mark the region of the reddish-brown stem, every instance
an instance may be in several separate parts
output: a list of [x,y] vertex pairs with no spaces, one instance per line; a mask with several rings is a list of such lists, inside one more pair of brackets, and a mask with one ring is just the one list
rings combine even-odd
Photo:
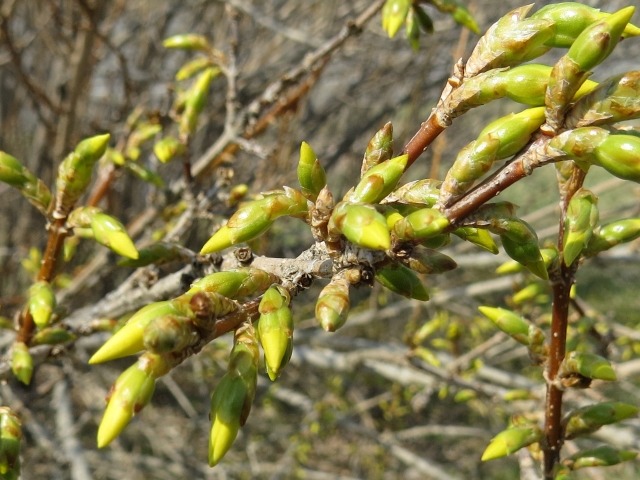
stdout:
[[413,164],[416,160],[445,128],[444,126],[440,125],[435,115],[431,114],[429,118],[424,122],[422,123],[420,128],[410,141],[404,146],[402,153],[408,155],[408,159],[407,168]]

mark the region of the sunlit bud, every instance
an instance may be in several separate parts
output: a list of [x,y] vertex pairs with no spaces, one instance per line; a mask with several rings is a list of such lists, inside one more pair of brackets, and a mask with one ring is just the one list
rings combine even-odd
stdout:
[[53,311],[56,306],[56,298],[50,283],[45,281],[38,281],[29,288],[28,307],[30,312],[37,327],[41,329],[45,327],[49,324]]
[[299,183],[302,189],[302,193],[308,198],[312,200],[316,199],[319,193],[326,185],[326,174],[324,169],[318,160],[315,153],[308,143],[302,142],[300,149],[300,153],[299,162],[297,168],[297,174]]
[[3,406],[0,409],[0,475],[3,479],[10,480],[18,479],[20,474],[20,444],[22,436],[22,426],[19,418],[9,407]]
[[173,315],[166,315],[153,319],[145,328],[143,334],[143,341],[145,349],[151,352],[159,354],[167,353],[182,350],[197,340],[197,334],[193,328],[193,325],[188,317]]
[[493,254],[497,254],[499,251],[498,247],[490,233],[484,229],[472,227],[460,227],[455,230],[452,233],[464,240],[476,245]]
[[415,245],[412,249],[408,257],[402,259],[403,263],[412,270],[424,274],[438,274],[455,269],[457,266],[456,262],[448,256],[436,250],[430,249],[421,245]]
[[595,231],[585,251],[585,255],[590,256],[594,255],[602,251],[607,250],[621,243],[629,242],[640,237],[640,218],[631,218],[612,222],[604,226],[599,231]]
[[416,8],[411,8],[408,12],[405,22],[405,36],[408,41],[410,45],[415,51],[419,51],[420,26],[418,22],[417,17],[415,13]]
[[515,218],[502,218],[494,222],[488,229],[500,235],[505,252],[513,259],[517,261],[529,269],[535,275],[545,280],[549,277],[540,250],[536,233],[526,222]]
[[[591,467],[603,467],[610,466],[635,459],[638,455],[638,451],[628,450],[620,450],[608,445],[604,445],[591,449],[583,450],[563,460],[563,464],[574,470]],[[574,476],[569,478],[575,478]]]
[[107,405],[97,433],[97,445],[99,449],[106,446],[118,436],[136,414],[140,412],[149,402],[153,394],[156,379],[167,373],[170,367],[161,356],[150,353],[144,353],[137,362],[122,373],[112,387],[107,397]]
[[493,121],[482,130],[478,136],[478,143],[487,138],[496,139],[499,141],[499,146],[495,152],[495,159],[501,159],[506,158],[516,153],[529,142],[531,136],[540,126],[544,121],[544,107],[537,107],[527,109],[518,113],[510,114]]
[[433,207],[439,198],[442,181],[433,179],[420,179],[403,185],[389,195],[384,202],[396,202],[420,205],[428,207]]
[[319,294],[315,308],[315,315],[322,328],[326,331],[333,332],[343,326],[347,319],[350,307],[349,290],[349,282],[342,276],[334,276],[328,285]]
[[497,326],[501,330],[523,345],[528,346],[529,344],[529,330],[533,325],[528,321],[519,315],[507,309],[484,306],[479,306],[479,310]]
[[205,36],[194,34],[178,34],[168,38],[163,41],[163,46],[166,48],[207,51],[211,48]]
[[449,220],[438,210],[429,208],[425,208],[412,213],[401,220],[395,223],[393,230],[394,235],[401,240],[424,240],[442,233],[444,229],[449,226]]
[[139,255],[137,250],[132,240],[126,231],[125,226],[115,218],[103,213],[95,213],[91,219],[91,228],[94,234],[95,240],[118,254],[128,258],[137,259]]
[[150,304],[137,311],[134,315],[130,317],[126,324],[104,343],[96,353],[89,360],[89,364],[95,364],[135,354],[144,349],[144,332],[148,324],[156,318],[168,315],[181,315],[182,312],[178,310],[171,301],[163,301]]
[[213,69],[219,69],[213,65],[212,61],[209,57],[201,56],[187,62],[176,72],[175,77],[176,81],[181,81],[186,80],[194,76],[199,73],[206,68],[212,67]]
[[616,375],[609,361],[602,357],[591,353],[572,351],[566,356],[561,365],[558,374],[559,378],[568,377],[576,374],[589,379],[596,379],[608,381],[616,381]]
[[163,163],[167,163],[177,156],[178,156],[184,153],[186,149],[185,145],[176,138],[172,136],[166,136],[154,144],[153,151],[157,158]]
[[402,265],[393,265],[381,268],[376,271],[375,280],[388,289],[403,296],[423,301],[429,300],[429,293],[420,279],[412,270]]
[[574,194],[569,203],[565,219],[564,228],[563,255],[565,264],[570,265],[577,259],[589,242],[591,238],[593,231],[598,222],[598,218],[597,197],[589,190],[582,188]]
[[260,303],[259,308],[260,315],[257,326],[259,337],[263,349],[267,372],[271,380],[275,380],[278,376],[282,367],[287,364],[291,356],[293,345],[292,341],[293,333],[293,318],[289,307],[290,296],[287,290],[277,285],[269,288],[265,293]]
[[408,161],[408,155],[403,155],[382,162],[368,169],[365,173],[353,192],[348,197],[349,202],[377,203],[388,195],[394,189],[403,173]]
[[601,83],[587,95],[581,98],[569,111],[567,115],[566,124],[571,127],[593,126],[640,118],[640,71],[631,71],[612,77]]
[[216,293],[231,298],[235,297],[242,284],[251,274],[251,269],[238,269],[213,273],[202,278],[193,283],[187,293],[192,294],[202,291]]
[[[583,30],[592,24],[609,16],[611,14],[602,12],[598,9],[575,2],[562,2],[543,7],[532,15],[532,18],[543,18],[552,21],[556,27],[555,35],[545,44],[556,47],[566,48],[570,47]],[[629,24],[625,28],[623,36],[631,36],[638,35],[639,28]]]
[[375,134],[369,142],[366,148],[361,169],[361,177],[371,168],[383,162],[392,158],[393,152],[393,129],[392,125],[389,121]]
[[[549,147],[563,152],[578,164],[584,170],[588,170],[590,164],[595,162],[596,160],[594,151],[598,145],[602,144],[609,135],[609,131],[605,129],[597,127],[584,127],[566,131],[552,138],[549,143]],[[568,162],[569,170],[572,168],[572,164]],[[566,163],[560,162],[562,167]]]
[[212,422],[209,445],[209,465],[214,466],[221,460],[231,446],[237,435],[240,426],[244,425],[249,414],[256,390],[257,378],[258,348],[253,327],[250,323],[239,328],[236,332],[235,341],[227,371],[216,388],[211,399],[210,417]]
[[481,459],[483,461],[487,461],[507,456],[521,449],[541,440],[543,433],[541,429],[536,425],[529,425],[525,426],[514,426],[502,431],[493,438],[483,453]]
[[125,150],[125,154],[127,158],[133,161],[138,161],[141,152],[140,146],[152,138],[162,130],[162,126],[158,123],[149,123],[145,122],[137,125],[135,129],[128,138]]
[[491,26],[477,44],[468,61],[465,71],[465,77],[472,77],[482,72],[495,68],[518,65],[541,55],[551,48],[544,45],[555,33],[554,23],[545,19],[525,18],[532,5],[528,5],[516,9],[510,12]]
[[368,205],[346,203],[342,202],[336,206],[330,219],[328,227],[330,232],[334,230],[340,232],[351,242],[361,247],[376,250],[387,250],[391,243],[390,234],[385,217],[373,207]]
[[46,214],[51,198],[51,193],[48,188],[41,180],[37,178],[14,157],[0,150],[0,181],[17,188],[25,197],[31,203],[42,212]]
[[611,134],[601,143],[594,150],[596,164],[603,168],[616,177],[635,182],[640,184],[640,137],[623,134]]
[[178,244],[167,242],[157,242],[138,249],[138,259],[125,258],[118,260],[118,266],[139,267],[154,264],[159,265],[180,260],[187,261],[191,258],[192,253]]
[[187,138],[195,132],[197,125],[198,118],[203,109],[207,99],[209,88],[213,79],[221,72],[216,68],[209,68],[199,74],[186,99],[185,107],[180,120],[179,131],[181,138]]
[[584,29],[578,36],[567,52],[567,57],[577,64],[581,70],[586,71],[591,70],[600,63],[613,51],[635,10],[635,7],[629,6],[607,16],[601,20],[591,24]]
[[393,38],[397,33],[405,21],[411,7],[411,0],[386,0],[382,10],[382,26],[390,38]]
[[229,220],[226,225],[220,228],[207,242],[200,252],[204,254],[216,252],[235,244],[251,240],[266,232],[277,218],[284,216],[303,218],[307,216],[309,207],[306,199],[301,192],[286,187],[285,190],[267,194],[262,198],[243,204]]
[[619,402],[605,402],[583,407],[572,411],[564,421],[565,427],[565,439],[570,439],[589,434],[594,432],[602,426],[619,422],[637,415],[639,410],[636,406],[630,404]]
[[22,342],[15,342],[12,347],[11,356],[11,368],[14,375],[20,382],[26,385],[30,384],[31,379],[33,372],[33,359],[26,344]]
[[98,159],[105,153],[110,137],[109,133],[88,138],[80,142],[76,147],[62,162],[59,167],[56,182],[56,209],[54,213],[54,217],[61,218],[67,215],[71,210],[76,202],[85,191],[91,180],[93,168]]
[[31,346],[42,345],[56,345],[66,343],[76,339],[76,335],[72,332],[64,328],[56,327],[49,327],[35,333],[31,340]]

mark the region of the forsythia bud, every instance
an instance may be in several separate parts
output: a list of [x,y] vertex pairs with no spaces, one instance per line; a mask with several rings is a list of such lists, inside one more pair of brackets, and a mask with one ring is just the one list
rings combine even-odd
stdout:
[[15,342],[13,345],[11,355],[11,368],[14,375],[20,382],[26,385],[29,385],[33,374],[33,359],[26,344],[21,342]]
[[22,436],[22,426],[19,418],[9,407],[3,406],[0,409],[0,478],[10,480],[18,479],[20,475],[20,444]]
[[366,148],[361,169],[361,177],[371,168],[391,158],[393,154],[393,129],[392,125],[389,121],[375,134],[369,142]]
[[320,192],[326,185],[326,174],[324,169],[318,160],[315,153],[308,143],[302,142],[300,149],[300,155],[297,170],[297,175],[303,194],[311,200],[315,200]]
[[543,435],[542,430],[536,425],[527,425],[525,426],[513,426],[501,432],[495,436],[485,450],[481,458],[482,461],[487,461],[503,457],[511,454],[533,443],[540,441]]
[[565,439],[567,440],[592,433],[605,425],[617,423],[637,415],[639,410],[636,406],[630,404],[619,402],[603,402],[577,409],[571,412],[564,422]]
[[388,195],[396,186],[406,167],[408,159],[407,154],[402,156],[391,158],[372,167],[367,170],[353,192],[348,195],[348,201],[355,203],[377,203]]
[[333,332],[343,326],[347,319],[350,307],[349,290],[349,282],[342,276],[333,276],[330,282],[321,292],[318,298],[315,308],[315,315],[322,328],[326,331]]
[[563,252],[564,261],[566,265],[571,265],[574,261],[582,252],[589,242],[598,221],[597,197],[589,190],[581,188],[574,194],[569,203],[567,210],[564,227]]
[[29,290],[29,297],[28,301],[29,311],[36,325],[40,329],[44,328],[49,324],[53,311],[56,306],[56,298],[50,283],[45,281],[38,281],[31,286]]
[[343,234],[349,241],[364,248],[368,248],[374,250],[385,250],[389,248],[391,243],[389,231],[386,220],[375,208],[369,205],[359,204],[354,204],[341,202],[334,209],[328,225],[329,231],[336,231]]
[[269,288],[265,293],[260,303],[259,308],[260,315],[257,326],[260,342],[263,348],[266,367],[267,372],[271,380],[276,380],[282,367],[287,364],[292,354],[293,320],[289,306],[290,296],[287,290],[280,286],[276,285]]
[[429,300],[429,293],[417,275],[410,269],[402,265],[392,265],[377,270],[375,278],[381,284],[385,287],[394,292],[409,298],[425,301]]

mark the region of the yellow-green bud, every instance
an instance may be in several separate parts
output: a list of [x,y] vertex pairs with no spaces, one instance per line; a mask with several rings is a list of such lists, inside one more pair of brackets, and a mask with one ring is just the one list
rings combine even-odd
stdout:
[[330,219],[328,227],[330,231],[336,231],[343,234],[349,241],[361,247],[376,250],[387,250],[391,244],[390,232],[385,217],[373,207],[369,205],[357,204],[353,204],[341,202],[336,206]]
[[12,347],[11,358],[11,368],[14,375],[20,382],[26,385],[29,385],[32,377],[34,367],[33,364],[33,359],[26,344],[22,342],[15,342]]
[[541,440],[543,433],[541,429],[536,425],[529,425],[525,426],[514,426],[502,431],[493,438],[483,453],[481,459],[483,461],[487,461],[507,456],[525,447]]
[[45,281],[38,281],[31,286],[29,290],[28,307],[31,315],[37,327],[41,329],[46,327],[49,323],[53,312],[56,306],[56,298],[50,283]]
[[402,265],[392,265],[377,270],[375,277],[376,280],[385,287],[394,292],[409,298],[425,301],[429,300],[429,294],[424,285],[415,273],[410,269]]
[[28,201],[43,213],[47,213],[48,207],[51,200],[51,193],[49,189],[41,180],[36,177],[14,157],[0,150],[0,181],[17,188]]
[[519,315],[507,309],[484,306],[480,306],[479,310],[497,326],[501,330],[523,345],[527,346],[530,344],[529,339],[529,334],[530,328],[534,326],[528,321]]
[[487,139],[497,139],[499,142],[499,146],[495,152],[495,159],[501,159],[506,158],[516,153],[529,142],[531,135],[541,126],[545,119],[544,112],[544,107],[536,107],[502,117],[492,122],[483,129],[478,136],[477,142],[481,142]]
[[393,230],[394,235],[401,240],[417,241],[424,240],[442,233],[444,229],[449,226],[449,220],[438,210],[429,208],[425,208],[412,213],[395,223]]
[[[592,449],[582,450],[566,459],[561,462],[572,470],[576,470],[581,468],[610,466],[635,459],[638,455],[638,451],[628,450],[620,450],[607,445],[603,445]],[[567,475],[566,479],[575,478],[575,476],[569,477]],[[556,475],[555,480],[565,480],[559,479]]]
[[611,134],[599,144],[596,147],[594,151],[595,156],[594,163],[605,169],[616,177],[640,183],[640,137],[623,134]]
[[298,180],[302,189],[302,193],[308,198],[312,200],[316,199],[319,193],[326,185],[326,174],[324,169],[318,160],[315,153],[308,143],[302,142],[300,149],[299,164],[298,162],[297,171]]
[[259,308],[260,315],[257,326],[259,337],[263,349],[267,372],[271,380],[275,380],[278,376],[282,367],[287,364],[291,356],[293,345],[292,341],[293,333],[293,318],[289,307],[290,296],[287,290],[277,285],[269,288],[265,293],[260,303]]
[[97,433],[97,442],[98,448],[103,448],[116,438],[128,424],[133,417],[149,403],[154,391],[156,379],[167,373],[170,367],[161,356],[150,353],[146,353],[139,358],[137,362],[122,373],[118,378],[109,393],[107,399],[107,405]]
[[208,41],[205,36],[194,34],[178,34],[168,38],[163,41],[163,46],[166,48],[207,51],[211,48]]
[[586,247],[590,240],[594,230],[598,222],[598,216],[597,197],[589,190],[582,188],[575,193],[571,199],[568,206],[564,224],[563,255],[564,261],[566,265],[571,265],[578,257]]
[[584,352],[572,351],[566,356],[561,365],[557,376],[561,378],[574,376],[576,374],[591,379],[596,379],[608,381],[616,381],[616,375],[609,361],[598,355]]
[[176,72],[175,77],[176,81],[181,81],[186,80],[190,78],[199,73],[206,68],[212,68],[215,70],[220,68],[214,66],[211,59],[209,57],[201,56],[187,62]]
[[536,233],[527,223],[516,218],[502,218],[495,220],[489,227],[490,230],[500,235],[505,252],[513,259],[517,261],[526,267],[535,275],[545,280],[549,278],[544,261],[541,254]]
[[315,316],[321,326],[325,331],[332,332],[343,326],[347,319],[350,307],[349,290],[349,283],[344,276],[334,276],[329,283],[320,293],[315,307]]
[[154,319],[144,328],[143,337],[143,341],[145,349],[151,352],[159,354],[167,353],[182,350],[196,341],[198,337],[193,325],[188,317],[169,314]]
[[158,159],[163,163],[167,163],[177,156],[178,156],[184,153],[186,149],[185,145],[176,138],[172,136],[167,136],[156,142],[153,148],[154,153]]
[[592,256],[602,251],[607,250],[619,244],[634,240],[640,236],[640,218],[633,218],[615,221],[603,226],[600,230],[595,232],[590,241],[584,253],[587,256]]
[[391,158],[372,167],[367,170],[353,192],[348,197],[348,201],[356,203],[377,203],[388,195],[396,186],[406,167],[408,159],[408,155],[402,155],[402,156]]
[[361,169],[361,177],[371,168],[383,162],[392,158],[393,152],[393,129],[392,124],[388,122],[372,137],[367,146],[365,152]]
[[421,206],[432,207],[437,203],[440,193],[440,188],[443,181],[432,179],[422,179],[410,182],[400,187],[392,193],[385,199],[385,203],[390,202],[395,202],[420,205]]
[[397,33],[405,21],[411,7],[411,0],[386,0],[382,10],[382,26],[386,33],[388,34],[389,38],[393,38]]
[[565,439],[569,440],[577,437],[586,435],[594,432],[605,425],[617,423],[637,415],[639,410],[636,406],[630,404],[619,402],[603,402],[597,404],[584,407],[572,411],[564,421],[564,425]]
[[132,240],[129,236],[124,226],[120,221],[113,217],[104,213],[96,212],[91,217],[91,227],[96,241],[122,256],[133,259],[137,259],[139,254]]
[[238,304],[234,301],[218,293],[212,292],[199,291],[194,294],[186,294],[173,301],[176,302],[189,298],[189,307],[195,316],[190,320],[200,328],[207,330],[215,329],[215,320],[225,316],[238,310]]
[[438,274],[455,269],[457,265],[453,259],[443,253],[428,248],[421,245],[417,245],[412,248],[408,257],[400,259],[404,265],[419,273],[426,274]]
[[42,345],[55,345],[65,343],[76,340],[76,335],[72,332],[64,328],[56,327],[49,327],[35,333],[31,340],[31,346]]
[[480,247],[494,255],[499,253],[498,247],[490,233],[486,229],[471,227],[460,227],[455,230],[452,233],[462,239]]
[[4,479],[11,480],[19,478],[20,472],[20,450],[22,434],[22,426],[19,418],[9,407],[3,406],[0,409],[0,476]]
[[247,296],[258,295],[265,291],[270,285],[277,282],[277,277],[269,273],[259,269],[251,268],[244,268],[211,274],[193,283],[187,294],[193,294],[202,291],[206,292],[217,293],[226,297],[235,299],[239,299]]
[[207,99],[210,86],[212,81],[219,73],[219,69],[208,68],[199,75],[186,98],[185,108],[180,120],[179,131],[181,138],[187,138],[195,132],[197,125],[198,118],[203,109]]

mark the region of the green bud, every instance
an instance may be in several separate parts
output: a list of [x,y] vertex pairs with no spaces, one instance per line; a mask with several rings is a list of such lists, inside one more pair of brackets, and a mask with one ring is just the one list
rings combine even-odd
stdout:
[[431,208],[437,203],[440,193],[440,188],[443,181],[432,179],[422,179],[407,183],[399,188],[388,196],[385,202],[397,202],[405,204],[414,204]]
[[322,328],[326,331],[333,332],[343,326],[347,319],[350,307],[349,290],[349,282],[342,276],[334,276],[328,285],[319,294],[315,308],[315,316]]
[[203,247],[201,253],[214,253],[230,246],[256,238],[267,231],[276,219],[282,216],[290,216],[304,219],[307,215],[309,207],[306,199],[301,192],[285,186],[284,190],[269,194],[265,194],[262,198],[247,203],[241,206],[229,220],[226,225],[220,228],[207,242]]
[[18,479],[20,474],[20,450],[22,435],[22,426],[19,418],[9,407],[3,406],[0,409],[0,476],[4,479]]
[[92,215],[91,220],[91,227],[96,241],[122,256],[133,259],[137,259],[139,254],[133,242],[122,223],[112,216],[99,212]]
[[403,155],[382,162],[368,169],[364,174],[353,192],[349,196],[348,201],[356,203],[377,203],[388,195],[396,186],[406,167],[408,159],[408,155]]
[[505,251],[510,257],[525,266],[530,272],[544,280],[548,280],[548,274],[540,250],[536,233],[527,223],[519,219],[513,218],[502,218],[495,221],[489,228],[493,232],[499,234]]
[[197,332],[193,329],[193,325],[188,317],[169,314],[154,319],[144,328],[143,337],[144,348],[152,353],[161,354],[182,350],[192,344],[197,340]]
[[161,356],[150,353],[146,353],[139,358],[137,362],[122,373],[118,378],[108,394],[106,408],[97,432],[97,448],[103,448],[116,438],[128,424],[133,417],[149,403],[154,391],[156,379],[167,373],[171,368]]
[[67,343],[73,341],[77,338],[75,334],[64,328],[56,327],[49,327],[35,333],[31,340],[31,346],[42,345],[55,345]]
[[455,269],[457,266],[456,262],[448,256],[436,250],[430,249],[421,245],[417,245],[412,248],[408,257],[400,259],[404,265],[419,273],[426,274],[438,274]]
[[369,205],[353,204],[341,202],[334,209],[329,221],[328,227],[330,231],[336,231],[342,234],[351,242],[361,247],[376,250],[386,250],[390,248],[391,242],[390,234],[385,217],[381,214],[373,207]]
[[584,253],[587,256],[592,256],[598,253],[609,249],[621,243],[629,242],[640,237],[640,218],[632,218],[630,219],[625,219],[612,222],[602,227],[599,231],[595,231]]
[[525,426],[513,426],[501,432],[495,436],[485,450],[481,458],[482,461],[489,461],[509,455],[521,449],[541,440],[543,436],[542,430],[536,425],[529,425]]
[[37,327],[41,329],[46,327],[49,323],[53,312],[56,306],[56,298],[50,283],[45,281],[38,281],[29,288],[28,309]]
[[210,418],[212,422],[209,446],[209,465],[214,466],[220,461],[229,449],[236,437],[240,427],[245,423],[250,411],[255,395],[257,376],[258,350],[253,326],[249,323],[239,329],[236,333],[234,346],[231,355],[227,373],[223,377],[213,393],[211,400]]
[[159,265],[169,263],[175,261],[188,261],[192,254],[179,244],[161,241],[149,245],[138,250],[138,259],[124,258],[119,260],[117,265],[131,267],[137,267],[146,266],[152,264]]
[[207,68],[212,68],[215,70],[219,68],[214,66],[210,58],[204,56],[200,56],[187,62],[176,72],[175,77],[176,81],[183,81],[188,79],[194,76],[199,73],[203,70]]
[[33,359],[26,344],[22,342],[15,342],[12,347],[11,360],[11,368],[14,375],[19,381],[25,385],[29,385],[33,374]]
[[282,287],[276,285],[269,288],[265,293],[260,303],[259,308],[260,315],[257,326],[260,342],[263,349],[267,373],[272,381],[277,378],[282,367],[286,365],[291,357],[293,345],[292,341],[294,324],[292,315],[289,307],[290,296],[287,290]]
[[51,200],[51,193],[49,189],[41,180],[37,178],[14,157],[0,150],[0,181],[17,188],[26,199],[39,210],[43,213],[46,213]]
[[125,168],[137,177],[144,181],[144,182],[152,184],[160,188],[164,187],[165,184],[164,181],[160,175],[154,171],[141,165],[138,163],[130,161],[126,161],[124,165]]
[[154,153],[160,162],[167,163],[177,156],[182,155],[186,150],[186,146],[173,136],[167,136],[156,142],[153,148]]
[[620,450],[610,446],[604,445],[592,449],[580,451],[564,460],[563,464],[574,470],[590,467],[602,467],[616,465],[623,462],[635,459],[639,453],[631,450]]
[[181,138],[187,138],[195,132],[197,125],[198,118],[203,109],[207,99],[209,89],[212,81],[220,73],[219,69],[213,68],[208,68],[199,75],[191,89],[186,99],[185,108],[180,120],[179,131]]
[[392,158],[393,152],[393,128],[391,123],[387,122],[372,138],[369,142],[365,151],[361,169],[361,177],[371,168],[383,162]]
[[394,265],[381,268],[376,271],[375,279],[382,285],[392,291],[406,297],[424,301],[430,300],[429,293],[417,275],[410,269],[402,265]]
[[54,212],[54,218],[63,218],[70,212],[74,205],[87,188],[90,182],[94,165],[105,152],[110,138],[109,133],[88,138],[80,142],[76,147],[62,162],[58,170],[58,175],[56,181],[56,208]]
[[486,306],[479,306],[479,310],[497,326],[502,331],[506,333],[514,339],[525,346],[529,346],[529,329],[534,326],[528,321],[522,317],[511,311],[506,309]]
[[574,194],[569,203],[566,214],[564,226],[563,257],[566,265],[571,265],[579,256],[590,241],[593,231],[598,222],[598,218],[597,197],[589,190],[581,188]]
[[635,8],[630,6],[622,9],[612,14],[607,16],[601,20],[586,27],[578,36],[567,52],[567,57],[577,64],[583,72],[591,70],[605,59],[613,50],[617,44],[622,34],[634,13]]
[[393,230],[394,235],[401,240],[424,240],[442,233],[449,225],[449,220],[438,210],[429,208],[425,208],[412,213],[395,223]]
[[402,25],[405,21],[411,7],[411,0],[386,0],[382,10],[382,26],[386,33],[388,34],[389,38],[393,38],[397,33]]
[[467,63],[465,71],[465,77],[473,77],[478,74],[496,68],[518,65],[541,55],[549,49],[545,44],[555,33],[555,26],[551,20],[532,18],[525,18],[533,5],[528,5],[515,9],[504,16],[491,26],[477,44]]
[[252,269],[239,269],[213,273],[202,278],[193,283],[186,294],[194,294],[198,292],[204,292],[217,293],[226,297],[235,298],[237,293],[240,289],[244,281],[248,279],[252,273]]
[[[548,5],[542,8],[533,14],[531,18],[542,18],[552,21],[556,27],[555,35],[545,44],[554,47],[566,48],[570,47],[583,30],[594,23],[610,16],[610,14],[602,12],[598,9],[575,2],[560,2],[560,3]],[[630,24],[624,30],[625,34],[633,35],[637,28]]]
[[90,358],[89,363],[94,364],[100,363],[135,354],[144,349],[144,332],[147,326],[156,318],[168,315],[180,315],[181,313],[171,301],[163,301],[150,304],[137,311],[134,315],[130,317],[126,324],[104,343],[96,353]]
[[207,51],[211,49],[208,41],[205,36],[194,34],[178,34],[168,38],[163,41],[163,46],[166,48]]
[[617,377],[609,361],[602,357],[595,354],[573,351],[566,356],[561,365],[558,374],[560,378],[575,376],[576,374],[589,379],[596,379],[608,381],[615,381]]
[[302,142],[300,149],[300,156],[297,170],[298,180],[302,189],[303,194],[308,198],[312,200],[316,199],[319,193],[326,185],[326,174],[324,169],[319,162],[315,153],[308,143]]
[[492,122],[483,129],[478,136],[478,142],[482,142],[485,138],[496,139],[499,141],[499,146],[495,152],[495,159],[502,159],[514,155],[528,143],[532,135],[541,126],[545,119],[544,112],[544,107],[536,107],[502,117]]
[[611,134],[600,143],[594,150],[595,158],[594,163],[603,168],[616,177],[635,182],[640,184],[640,137],[623,134]]
[[596,162],[595,151],[596,147],[604,142],[609,135],[609,131],[598,127],[583,127],[566,131],[554,137],[549,143],[549,147],[563,152],[570,158],[576,162],[584,171],[588,170],[590,164]]
[[537,301],[539,303],[548,303],[547,285],[539,282],[535,282],[527,285],[514,293],[511,298],[514,305],[522,305],[526,303]]
[[455,230],[452,233],[466,241],[467,241],[484,249],[495,255],[499,253],[499,249],[490,233],[484,229],[472,227],[460,227]]
[[635,406],[630,404],[619,402],[604,402],[584,407],[572,411],[564,421],[565,435],[565,439],[569,440],[581,436],[587,435],[596,431],[602,426],[620,422],[626,419],[637,416],[639,409]]

